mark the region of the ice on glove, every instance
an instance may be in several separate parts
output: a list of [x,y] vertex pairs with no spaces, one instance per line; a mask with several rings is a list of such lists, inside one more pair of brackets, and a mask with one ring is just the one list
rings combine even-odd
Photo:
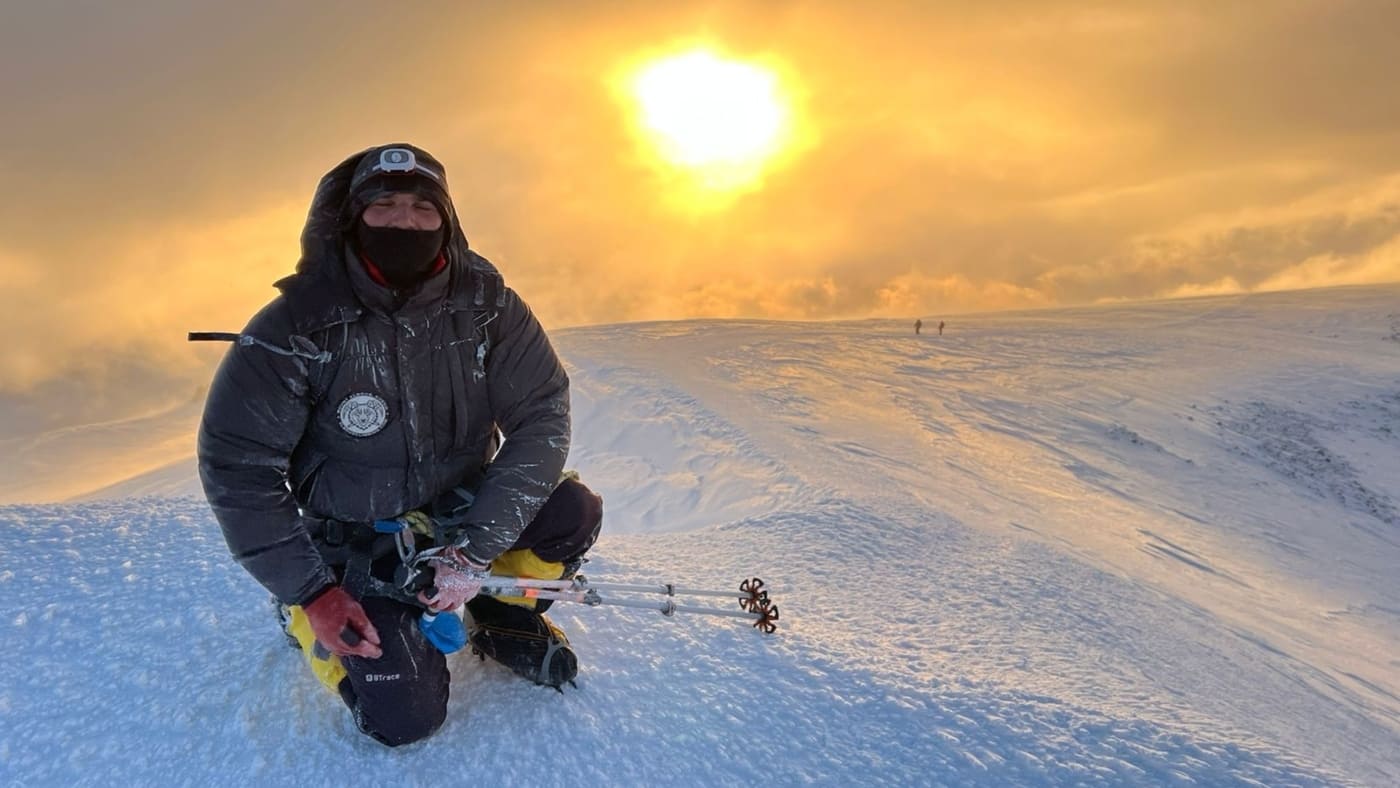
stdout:
[[434,578],[432,587],[418,594],[419,601],[428,606],[431,611],[438,612],[456,609],[478,593],[488,575],[489,567],[471,562],[459,548],[451,547],[425,559],[427,564],[434,569]]

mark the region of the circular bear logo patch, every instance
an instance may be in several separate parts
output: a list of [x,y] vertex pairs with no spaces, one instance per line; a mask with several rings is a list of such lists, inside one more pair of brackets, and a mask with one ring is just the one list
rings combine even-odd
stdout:
[[387,404],[383,398],[371,393],[355,393],[346,397],[339,406],[337,412],[340,425],[345,432],[355,437],[367,437],[376,434],[387,424],[388,418]]

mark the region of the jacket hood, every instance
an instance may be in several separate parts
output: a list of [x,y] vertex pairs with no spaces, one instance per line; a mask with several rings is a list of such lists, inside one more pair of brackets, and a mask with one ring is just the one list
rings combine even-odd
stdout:
[[[415,170],[397,170],[394,166],[406,161],[408,166],[416,165],[416,171],[440,187],[440,193],[435,190],[434,201],[440,203],[448,235],[444,250],[450,266],[465,258],[469,247],[447,189],[445,168],[428,152],[408,143],[393,143],[369,148],[346,158],[322,177],[315,192],[301,237],[301,256],[296,267],[296,274],[312,273],[326,260],[339,259],[345,250],[347,220],[346,213],[350,206],[353,184],[358,195],[378,177],[399,177],[401,172],[413,173]],[[397,151],[408,151],[412,156],[401,156]]]

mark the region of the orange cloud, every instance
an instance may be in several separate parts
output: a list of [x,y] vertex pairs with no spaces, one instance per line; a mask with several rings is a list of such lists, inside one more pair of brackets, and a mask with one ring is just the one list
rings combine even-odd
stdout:
[[[156,8],[101,12],[93,31],[73,29],[59,10],[37,6],[1,31],[0,73],[34,75],[0,84],[0,101],[13,110],[0,130],[0,168],[26,191],[0,214],[0,269],[12,307],[0,316],[0,330],[24,340],[0,349],[0,392],[34,391],[83,369],[86,385],[171,387],[159,374],[96,374],[94,366],[150,360],[196,381],[218,350],[184,345],[188,328],[237,328],[274,293],[268,285],[294,264],[303,212],[319,175],[353,150],[394,139],[416,140],[447,163],[456,201],[474,247],[497,263],[548,326],[707,316],[813,319],[910,315],[1394,279],[1400,114],[1390,74],[1400,7],[1377,4],[1293,3],[1244,8],[1158,2],[1085,9],[1080,3],[1000,2],[832,4],[668,3],[663,7],[592,4],[444,7],[388,63],[381,45],[399,10],[346,15],[326,4],[298,4],[274,21],[212,7],[155,21]],[[696,41],[779,72],[801,120],[799,137],[751,187],[709,203],[697,200],[639,139],[633,118],[612,89],[619,70]]]

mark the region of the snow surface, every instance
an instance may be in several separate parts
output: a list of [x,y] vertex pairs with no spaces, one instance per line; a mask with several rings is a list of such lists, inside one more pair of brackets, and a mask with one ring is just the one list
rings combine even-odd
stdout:
[[[552,616],[569,632],[582,663],[579,689],[556,694],[462,653],[455,657],[448,723],[431,741],[391,751],[358,734],[340,703],[316,683],[278,631],[264,593],[230,559],[198,492],[188,454],[142,453],[140,430],[94,429],[90,445],[108,451],[126,434],[144,472],[78,502],[0,506],[0,785],[737,785],[1400,784],[1400,287],[1367,287],[951,318],[946,335],[912,335],[912,320],[821,323],[702,321],[587,327],[553,332],[574,382],[575,465],[607,501],[606,531],[585,571],[596,580],[729,587],[755,574],[779,589],[780,632],[768,637],[728,619],[561,605]],[[42,486],[24,452],[6,459]]]

